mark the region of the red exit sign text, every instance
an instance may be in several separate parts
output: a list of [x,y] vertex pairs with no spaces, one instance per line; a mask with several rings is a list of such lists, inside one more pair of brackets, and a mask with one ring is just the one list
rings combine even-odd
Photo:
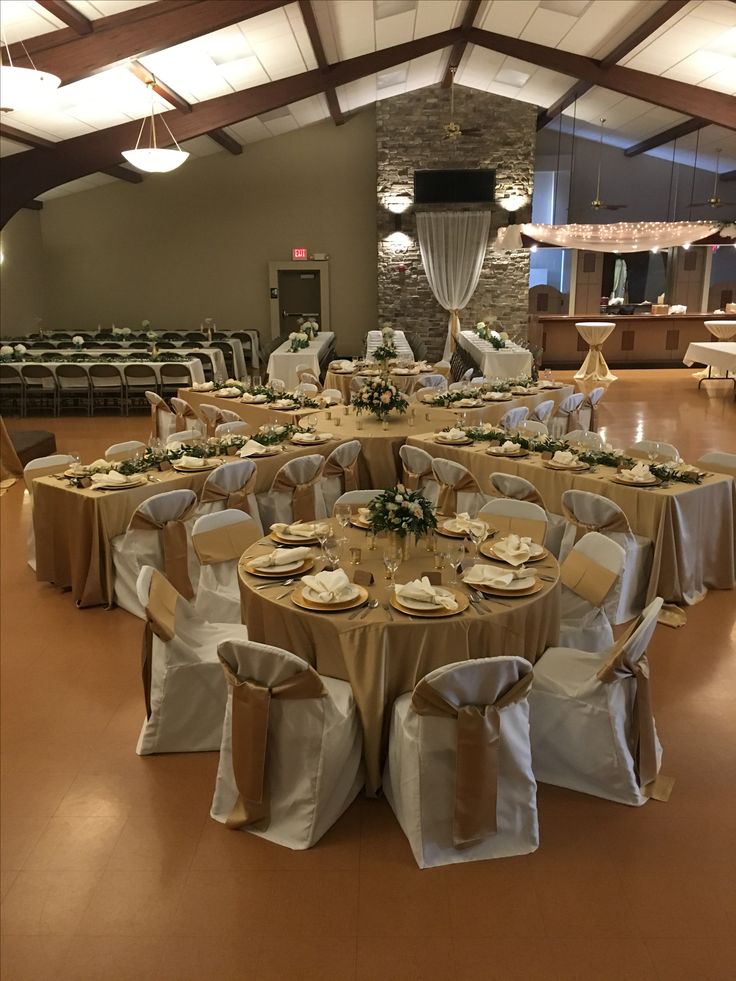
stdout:
[[292,260],[305,260],[308,258],[307,249],[305,248],[292,248]]

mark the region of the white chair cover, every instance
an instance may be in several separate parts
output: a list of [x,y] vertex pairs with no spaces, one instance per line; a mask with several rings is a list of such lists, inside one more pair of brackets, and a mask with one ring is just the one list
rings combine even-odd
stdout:
[[[290,522],[298,520],[312,520],[327,517],[324,500],[320,484],[326,459],[317,453],[294,459],[283,466],[277,473],[269,491],[256,495],[260,516],[264,529],[269,529],[274,522]],[[295,491],[298,498],[295,502]]]
[[671,462],[675,463],[680,462],[681,458],[678,449],[672,444],[644,439],[635,442],[629,451],[632,455],[640,457],[645,457],[650,453],[656,452],[658,462]]
[[348,491],[340,495],[334,503],[331,514],[334,514],[335,506],[344,504],[349,505],[353,508],[361,507],[367,505],[377,496],[382,493],[382,489],[360,489],[358,490]]
[[[185,522],[191,515],[197,499],[193,491],[182,489],[157,494],[141,503],[131,517],[127,531],[111,540],[115,580],[114,585],[114,598],[117,605],[141,619],[146,619],[145,610],[138,598],[136,583],[142,567],[148,565],[165,574],[165,556],[163,544],[163,528],[169,522]],[[187,547],[186,554],[187,571],[192,588],[195,593],[199,570],[199,565],[192,551]],[[142,528],[136,527],[139,514],[150,527]]]
[[513,429],[526,419],[529,413],[529,409],[525,406],[511,408],[505,412],[499,421],[499,427],[506,429]]
[[736,477],[736,453],[729,453],[721,451],[713,451],[704,454],[697,462],[697,466],[702,469],[730,475]]
[[649,696],[648,667],[645,652],[655,628],[663,600],[657,597],[643,612],[632,633],[618,641],[608,657],[569,648],[550,648],[535,665],[532,690],[529,697],[531,736],[534,772],[537,780],[633,806],[641,806],[651,795],[665,800],[668,793],[667,778],[658,777],[661,761],[661,746],[657,737]]
[[423,491],[429,500],[437,504],[437,509],[446,515],[453,516],[459,512],[467,512],[473,517],[488,500],[488,496],[482,492],[475,477],[468,468],[461,464],[442,458],[433,458],[432,463],[432,472],[438,488],[436,502],[427,490]]
[[439,491],[439,487],[433,475],[432,467],[433,459],[430,454],[421,449],[404,444],[400,448],[399,453],[402,464],[402,482],[409,490],[418,490],[435,504]]
[[[536,850],[539,841],[535,780],[531,764],[527,696],[532,666],[521,657],[505,656],[457,663],[437,669],[422,679],[412,693],[400,696],[393,706],[388,757],[383,779],[383,790],[408,840],[419,868],[526,854]],[[490,752],[478,752],[468,738],[478,731],[490,744]],[[474,792],[472,796],[464,793],[469,782]]]
[[136,440],[130,440],[110,445],[105,451],[105,459],[109,461],[123,461],[131,459],[135,456],[137,452],[146,450],[146,445],[142,441]]
[[598,425],[598,406],[605,392],[605,388],[601,387],[596,387],[590,391],[584,399],[580,406],[579,413],[580,423],[589,430],[597,433]]
[[619,581],[606,600],[605,607],[606,614],[612,624],[624,623],[638,615],[644,607],[653,555],[653,541],[632,533],[625,514],[616,503],[600,495],[585,491],[567,490],[561,496],[563,515],[568,519],[559,554],[560,563],[564,560],[578,537],[587,531],[598,531],[624,547],[626,558],[623,573]]
[[175,413],[175,429],[179,431],[180,436],[182,431],[195,431],[201,436],[206,434],[206,424],[204,420],[200,419],[191,405],[184,400],[177,397],[172,397],[170,401]]
[[189,603],[178,594],[161,573],[149,566],[143,566],[137,580],[137,600],[144,611],[145,627],[143,674],[147,716],[141,730],[136,749],[138,756],[156,753],[217,751],[220,745],[227,698],[227,687],[217,656],[217,645],[225,639],[247,641],[247,628],[240,624],[208,623],[198,617]]
[[446,376],[438,373],[430,373],[417,375],[416,384],[417,389],[433,390],[436,392],[442,392],[447,390],[448,384]]
[[217,406],[209,404],[200,404],[199,410],[204,419],[206,430],[208,436],[214,435],[217,426],[226,421],[223,416],[222,410]]
[[297,384],[294,389],[295,392],[310,395],[314,395],[318,394],[320,390],[318,386],[313,383],[304,381]]
[[[262,644],[243,641],[221,643],[218,656],[230,677],[228,698],[211,817],[233,829],[241,829],[293,849],[307,849],[316,843],[346,810],[363,785],[361,732],[349,683],[317,675],[304,660],[289,652]],[[312,694],[289,698],[288,686],[298,677],[310,686]],[[233,752],[233,722],[241,735],[241,744]]]
[[224,424],[228,423],[239,424],[243,422],[242,417],[238,415],[238,413],[228,409],[222,408],[219,411]]
[[327,405],[340,405],[344,403],[343,394],[339,389],[333,388],[325,388],[321,393],[321,401]]
[[223,464],[209,474],[202,489],[201,499],[197,512],[197,517],[221,511],[226,508],[236,508],[249,514],[256,523],[259,531],[263,531],[258,504],[254,491],[257,468],[253,460],[243,459]]
[[580,428],[579,409],[585,397],[582,393],[574,393],[561,401],[554,415],[547,419],[547,424],[550,436],[557,439],[564,435],[568,432]]
[[570,445],[580,445],[587,449],[596,450],[602,450],[604,445],[604,441],[598,433],[582,429],[578,429],[567,433],[560,438],[566,443]]
[[555,405],[554,400],[549,399],[542,402],[530,411],[530,418],[542,423],[546,423]]
[[[613,632],[603,606],[592,603],[563,582],[560,599],[561,617],[559,646],[573,648],[593,653],[607,651],[614,642]],[[596,532],[591,532],[584,535],[576,544],[568,556],[578,553],[620,578],[625,562],[625,551],[618,543]]]
[[524,435],[543,436],[548,436],[548,429],[546,425],[536,420],[526,419],[518,423],[517,426],[518,432]]
[[268,381],[270,386],[274,391],[281,392],[285,391],[286,387],[285,381],[279,378],[272,378]]
[[538,535],[530,535],[539,544],[545,543],[548,527],[548,518],[547,513],[542,506],[526,499],[510,498],[497,498],[489,501],[480,508],[479,514],[497,515],[527,521],[540,523],[543,527]]
[[[206,621],[238,624],[242,623],[237,566],[241,554],[233,554],[232,546],[239,542],[238,550],[244,549],[259,537],[262,531],[251,516],[239,510],[227,509],[199,517],[194,523],[192,530],[192,543],[195,553],[200,561],[200,571],[195,604],[196,613]],[[222,554],[229,557],[216,561],[212,558],[213,532],[223,540],[218,545]]]
[[231,421],[222,423],[215,428],[215,436],[222,437],[229,434],[240,435],[248,435],[251,431],[251,426],[242,420],[237,421]]
[[567,523],[563,516],[548,512],[539,490],[529,481],[519,476],[497,472],[491,475],[490,482],[492,489],[502,497],[535,503],[545,510],[547,517],[547,531],[544,541],[545,547],[555,556],[559,555],[562,539]]
[[204,437],[201,429],[189,429],[171,433],[166,441],[166,445],[174,443],[186,443],[190,441],[202,441]]
[[[75,462],[74,457],[67,454],[55,454],[44,457],[39,457],[26,464],[23,470],[24,481],[32,506],[33,500],[33,479],[62,472]],[[36,570],[35,532],[31,512],[31,519],[28,524],[27,539],[27,563],[35,573]]]
[[165,441],[174,430],[176,423],[176,415],[169,407],[163,398],[155,392],[150,391],[146,391],[145,396],[149,403],[151,411],[151,435]]
[[359,489],[359,477],[357,463],[362,448],[359,440],[352,440],[338,446],[326,459],[321,487],[327,516],[332,513],[335,502],[344,491]]

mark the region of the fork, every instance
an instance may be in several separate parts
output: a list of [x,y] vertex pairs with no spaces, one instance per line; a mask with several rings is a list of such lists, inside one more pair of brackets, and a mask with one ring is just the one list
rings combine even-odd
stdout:
[[294,577],[286,579],[280,579],[276,581],[267,583],[260,585],[254,587],[255,590],[261,590],[275,586],[284,586],[289,585],[296,581]]

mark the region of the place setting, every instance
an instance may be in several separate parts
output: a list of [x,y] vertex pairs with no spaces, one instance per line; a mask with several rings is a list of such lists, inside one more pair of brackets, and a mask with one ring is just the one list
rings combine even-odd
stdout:
[[447,445],[466,445],[474,442],[463,429],[453,428],[441,431],[435,434],[434,439],[436,443]]
[[523,565],[516,568],[506,568],[485,564],[474,564],[463,572],[462,581],[483,594],[508,598],[532,596],[544,588],[544,583],[535,573],[530,571]]
[[254,576],[270,578],[277,577],[282,580],[285,576],[298,575],[314,567],[315,560],[311,548],[304,546],[294,548],[278,547],[268,552],[250,559],[244,563],[245,571]]
[[270,538],[275,542],[285,545],[309,545],[320,544],[330,535],[330,528],[328,523],[318,522],[299,522],[287,523],[277,522],[271,525]]
[[487,453],[492,456],[496,456],[514,458],[521,458],[529,456],[529,450],[512,440],[507,440],[499,446],[492,446],[488,448]]
[[582,472],[590,469],[590,465],[580,460],[577,454],[571,451],[559,450],[553,454],[551,459],[543,461],[546,468],[550,469],[577,472]]
[[[358,609],[370,603],[368,591],[364,586],[351,582],[344,570],[337,568],[330,570],[325,570],[315,575],[303,576],[300,585],[293,590],[290,596],[291,602],[295,605],[311,612],[335,613]],[[373,601],[372,609],[378,606],[377,601]],[[367,615],[367,611],[362,615]]]
[[389,602],[394,609],[408,616],[427,618],[440,618],[451,617],[464,612],[470,605],[470,599],[458,589],[432,584],[427,575],[403,584],[394,583]]
[[216,469],[223,461],[217,457],[200,457],[190,456],[185,454],[172,462],[172,468],[178,472],[188,473],[189,472],[202,472]]
[[652,473],[648,464],[642,462],[638,462],[629,469],[622,469],[609,477],[613,482],[628,486],[637,487],[654,487],[662,484],[662,480]]
[[291,436],[289,441],[295,445],[322,445],[334,438],[333,434],[326,432],[304,431],[295,431]]
[[546,558],[549,554],[548,550],[543,546],[534,542],[531,537],[510,533],[492,542],[488,540],[482,544],[480,550],[482,554],[491,559],[505,563],[514,567],[518,567],[530,562],[538,562]]

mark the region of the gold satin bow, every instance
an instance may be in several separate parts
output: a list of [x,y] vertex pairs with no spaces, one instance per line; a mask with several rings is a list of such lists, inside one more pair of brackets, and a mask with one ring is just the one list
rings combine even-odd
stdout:
[[457,512],[457,494],[461,491],[468,491],[481,492],[476,478],[469,472],[462,476],[461,480],[455,485],[447,484],[443,482],[439,481],[439,494],[437,506],[437,511],[445,515],[455,515]]

